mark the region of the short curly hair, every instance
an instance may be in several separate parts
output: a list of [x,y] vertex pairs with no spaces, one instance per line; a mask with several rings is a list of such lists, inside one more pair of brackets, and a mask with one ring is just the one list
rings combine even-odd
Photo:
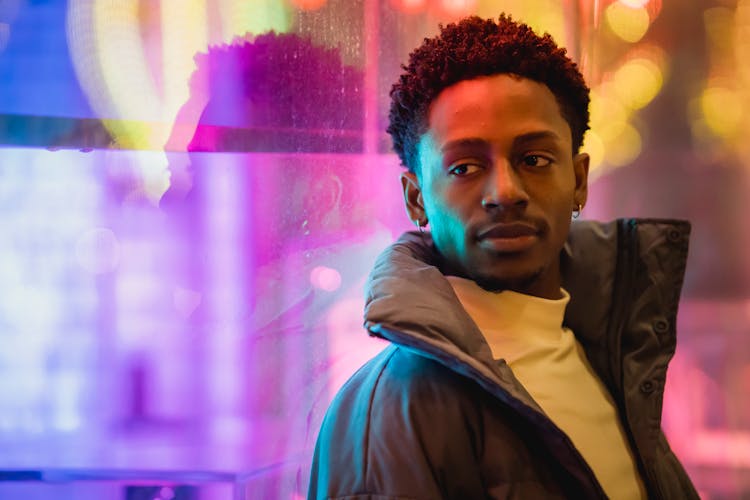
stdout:
[[556,97],[563,116],[571,127],[573,152],[578,152],[583,141],[583,136],[589,125],[589,89],[576,64],[568,57],[564,48],[558,47],[549,34],[537,35],[528,25],[514,21],[509,15],[501,14],[497,21],[471,16],[446,26],[440,25],[440,34],[433,38],[425,38],[422,44],[410,54],[408,65],[401,66],[404,72],[390,90],[391,102],[387,132],[391,135],[394,149],[404,166],[411,172],[415,172],[417,163],[417,145],[422,135],[427,131],[429,106],[442,90],[460,81],[498,74],[512,74],[545,84]]

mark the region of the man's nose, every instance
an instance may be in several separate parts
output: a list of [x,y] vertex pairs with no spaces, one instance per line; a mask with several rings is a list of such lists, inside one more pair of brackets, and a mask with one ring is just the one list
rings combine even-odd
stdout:
[[524,207],[528,204],[529,198],[522,179],[512,162],[506,159],[496,160],[493,166],[491,173],[487,178],[487,183],[484,196],[482,200],[482,206],[488,209],[519,207]]

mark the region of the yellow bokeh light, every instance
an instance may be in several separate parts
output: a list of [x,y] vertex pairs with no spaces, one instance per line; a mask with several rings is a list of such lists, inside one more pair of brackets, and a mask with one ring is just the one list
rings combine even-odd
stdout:
[[[162,151],[178,111],[189,98],[188,80],[195,69],[194,55],[205,51],[210,43],[227,42],[248,32],[259,33],[272,29],[283,31],[289,27],[289,9],[285,4],[271,0],[160,0],[150,3],[150,8],[157,9],[161,16],[144,16],[143,5],[139,0],[69,0],[66,16],[67,40],[76,74],[95,114],[112,136],[115,148]],[[141,172],[141,190],[150,200],[158,200],[168,186],[169,178],[166,162],[160,160]],[[154,17],[161,22],[148,23]],[[180,127],[189,127],[190,123],[181,123]],[[220,15],[209,16],[209,10]]]
[[[222,26],[221,33],[221,38],[224,43],[228,43],[238,36],[243,36],[247,33],[259,34],[272,29],[278,32],[285,32],[289,29],[290,15],[286,3],[276,0],[218,0],[220,18]],[[321,7],[326,2],[319,2]],[[311,5],[310,10],[314,10]]]
[[598,136],[605,143],[620,135],[627,123],[628,115],[623,105],[616,99],[608,97],[608,85],[602,85],[600,88],[591,92],[590,116],[590,122],[591,128]]
[[625,124],[619,135],[615,137],[610,141],[605,144],[606,150],[606,155],[605,159],[608,164],[617,167],[625,166],[631,163],[640,155],[642,148],[642,141],[640,133],[631,124]]
[[660,68],[653,62],[644,58],[637,58],[627,62],[616,71],[612,80],[613,90],[621,102],[626,106],[634,110],[643,108],[653,100],[662,88],[664,81]]
[[616,96],[613,83],[604,83],[591,93],[592,99],[590,107],[591,127],[586,136],[583,150],[589,153],[591,157],[591,168],[598,168],[601,164],[605,164],[609,167],[619,167],[629,164],[639,156],[642,146],[642,141],[639,132],[629,123],[630,113],[620,101]]
[[705,89],[700,98],[700,107],[706,124],[715,135],[722,137],[730,137],[736,133],[742,120],[743,114],[743,106],[742,100],[736,91],[718,86],[713,86]]
[[[163,13],[159,26],[142,24],[141,2],[137,0],[69,0],[67,15],[67,37],[76,74],[96,114],[103,122],[120,148],[161,150],[169,134],[177,112],[189,96],[188,79],[195,69],[194,58],[196,53],[205,51],[210,43],[227,42],[248,32],[259,33],[272,29],[285,32],[289,25],[289,12],[287,6],[274,0],[218,0],[210,3],[206,0],[155,0],[151,6]],[[209,7],[218,11],[220,23],[210,24]],[[156,70],[146,54],[161,54],[155,61],[161,66]]]
[[[162,0],[162,9],[172,13],[168,16],[162,16],[161,23],[161,36],[162,52],[165,56],[162,61],[163,88],[161,94],[164,98],[162,103],[164,111],[162,119],[170,123],[174,121],[176,113],[182,105],[189,97],[189,88],[186,81],[194,70],[195,66],[193,54],[207,46],[208,42],[207,15],[205,0]],[[164,144],[166,136],[154,137],[157,144]]]
[[581,148],[582,152],[589,154],[590,160],[589,167],[591,172],[595,172],[601,165],[604,159],[606,150],[603,142],[597,133],[593,130],[588,130],[585,136],[583,144]]
[[650,24],[650,17],[645,7],[633,8],[619,2],[614,2],[605,10],[605,17],[609,27],[612,32],[623,40],[632,43],[639,41],[646,33]]
[[[159,8],[172,12],[168,21],[159,26],[161,38],[143,39],[141,31],[141,14],[138,0],[100,0],[96,1],[70,0],[67,14],[68,40],[76,73],[88,97],[92,107],[114,139],[117,147],[128,149],[161,149],[168,134],[177,109],[187,98],[188,91],[186,81],[194,67],[193,53],[206,44],[205,28],[206,24],[205,0],[163,0]],[[161,53],[162,69],[155,74],[146,57],[147,52]]]
[[521,0],[505,0],[502,4],[502,9],[499,9],[497,0],[479,0],[476,7],[475,12],[477,16],[496,18],[501,11],[511,14],[513,18],[528,24],[533,29],[539,33],[548,32],[558,44],[570,47],[575,42],[567,37],[565,19],[567,14],[562,3],[557,0],[539,0],[535,1]]
[[134,0],[108,1],[101,0],[93,4],[93,19],[95,38],[95,43],[99,50],[99,67],[104,85],[103,89],[108,95],[112,108],[105,111],[102,116],[115,118],[124,117],[129,113],[142,119],[135,121],[109,121],[110,130],[120,146],[129,149],[147,148],[151,146],[152,124],[160,120],[161,102],[149,70],[140,33],[135,27],[139,25],[139,2]]

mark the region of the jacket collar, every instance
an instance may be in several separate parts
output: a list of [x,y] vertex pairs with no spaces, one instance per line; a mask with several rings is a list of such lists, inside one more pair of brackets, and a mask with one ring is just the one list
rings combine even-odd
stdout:
[[[631,312],[621,310],[632,307],[626,299],[614,306],[613,299],[618,293],[616,282],[622,275],[638,271],[641,279],[658,274],[658,279],[641,285],[650,296],[667,298],[656,307],[664,312],[671,327],[671,339],[660,339],[659,343],[670,355],[674,350],[674,323],[687,253],[688,224],[680,221],[631,219],[603,223],[592,221],[574,221],[566,244],[561,254],[563,286],[571,295],[564,323],[573,330],[585,349],[594,366],[611,389],[619,390],[619,361],[612,367],[612,360],[620,358],[621,331],[628,335],[632,325],[643,321],[644,313],[631,320]],[[502,384],[513,395],[536,407],[504,363],[493,360],[490,349],[480,331],[461,306],[450,285],[437,267],[438,257],[428,234],[408,232],[380,255],[370,275],[366,292],[365,325],[369,333],[438,360],[458,372],[477,373]],[[630,254],[638,261],[629,265],[638,269],[626,270],[622,254]],[[616,326],[619,333],[614,337],[606,335]],[[623,325],[612,325],[613,318],[619,322],[622,318]],[[636,338],[630,344],[642,342]]]
[[[369,277],[366,296],[365,321],[368,330],[378,336],[378,325],[402,331],[443,349],[487,362],[492,362],[490,351],[479,330],[463,309],[451,286],[437,267],[439,259],[429,233],[407,232],[399,240],[380,255]],[[566,316],[566,324],[572,323],[587,332],[591,330],[575,318],[588,318],[587,323],[605,324],[611,308],[612,279],[615,273],[617,246],[617,229],[613,223],[605,224],[587,221],[572,224],[570,235],[562,253],[563,288],[569,291],[571,299]]]
[[384,251],[377,260],[368,280],[365,309],[365,326],[369,333],[439,362],[456,372],[475,380],[512,406],[523,405],[543,413],[533,399],[513,375],[507,364],[493,360],[490,348],[478,328],[462,307],[451,286],[436,265],[438,258],[429,235],[416,232],[404,233],[396,243]]
[[461,306],[452,288],[436,265],[438,258],[429,235],[416,232],[408,232],[379,256],[369,277],[366,295],[365,325],[372,334],[379,335],[381,327],[400,331],[425,343],[449,352],[459,358],[468,357],[486,361],[491,358],[490,351],[479,330]]

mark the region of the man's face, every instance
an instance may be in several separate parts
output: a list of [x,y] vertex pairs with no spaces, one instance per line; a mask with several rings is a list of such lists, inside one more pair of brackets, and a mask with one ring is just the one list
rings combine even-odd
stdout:
[[413,220],[428,220],[435,245],[445,260],[447,272],[472,279],[488,290],[497,291],[507,289],[548,298],[560,298],[559,255],[568,233],[572,211],[585,204],[587,189],[588,155],[573,153],[570,127],[562,115],[554,94],[544,85],[534,81],[504,74],[462,81],[443,90],[432,103],[428,115],[428,130],[418,144],[418,175],[404,172],[402,179],[407,209]]

